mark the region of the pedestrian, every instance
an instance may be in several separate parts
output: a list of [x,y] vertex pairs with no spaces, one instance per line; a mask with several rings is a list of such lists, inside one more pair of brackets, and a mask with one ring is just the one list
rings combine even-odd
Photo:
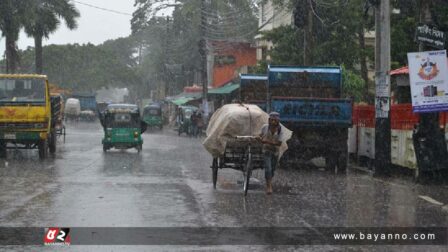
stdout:
[[194,137],[198,136],[197,135],[197,122],[198,118],[197,115],[197,111],[194,111],[191,117],[192,128],[192,132],[191,132]]
[[276,112],[270,112],[269,117],[268,124],[263,125],[259,138],[262,144],[263,144],[262,149],[263,153],[265,174],[266,184],[266,194],[272,194],[273,191],[272,186],[272,181],[276,167],[278,162],[279,152],[279,148],[281,145],[281,127],[279,122],[280,118],[280,114]]
[[196,122],[197,128],[197,135],[202,136],[203,129],[204,125],[204,121],[202,115],[202,114],[200,111],[197,115],[196,120],[198,121]]

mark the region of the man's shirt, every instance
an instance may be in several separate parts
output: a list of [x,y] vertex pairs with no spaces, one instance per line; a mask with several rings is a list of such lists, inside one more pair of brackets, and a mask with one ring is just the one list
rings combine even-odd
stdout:
[[[269,124],[264,124],[261,130],[261,135],[263,139],[264,140],[272,142],[280,142],[282,131],[281,133],[281,129],[279,125],[279,130],[276,130],[273,134],[269,128]],[[269,152],[270,153],[277,155],[279,154],[279,147],[281,146],[277,146],[269,144],[263,144],[263,153]]]

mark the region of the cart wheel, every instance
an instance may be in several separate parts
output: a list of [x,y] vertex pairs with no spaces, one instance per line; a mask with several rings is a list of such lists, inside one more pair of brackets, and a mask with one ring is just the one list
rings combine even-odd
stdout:
[[213,158],[212,167],[212,172],[213,186],[215,190],[216,188],[217,181],[218,169],[218,162],[217,158]]
[[65,143],[66,134],[66,130],[65,125],[62,127],[63,141]]
[[53,129],[50,134],[49,143],[49,150],[51,154],[54,154],[56,151],[57,140],[56,129]]
[[248,157],[247,162],[245,168],[243,172],[244,176],[243,188],[244,190],[244,196],[247,196],[247,191],[248,193],[250,179],[252,171],[252,157],[250,152],[248,155]]

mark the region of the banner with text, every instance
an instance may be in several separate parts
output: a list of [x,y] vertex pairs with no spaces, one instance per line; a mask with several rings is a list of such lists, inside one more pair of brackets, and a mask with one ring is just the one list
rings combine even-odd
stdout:
[[448,111],[448,74],[447,57],[446,50],[442,50],[438,51],[433,51],[412,53],[408,53],[409,71],[413,111],[416,112],[431,112]]

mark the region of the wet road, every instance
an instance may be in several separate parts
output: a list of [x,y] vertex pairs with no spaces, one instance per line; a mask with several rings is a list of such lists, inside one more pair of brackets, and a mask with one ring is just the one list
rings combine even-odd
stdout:
[[[241,173],[230,170],[219,170],[218,189],[214,190],[211,181],[210,156],[203,148],[200,140],[177,136],[173,130],[155,131],[144,134],[143,152],[139,155],[135,149],[103,153],[101,144],[102,130],[98,124],[69,125],[66,143],[59,142],[59,148],[55,156],[40,162],[36,151],[9,151],[7,160],[0,160],[0,227],[42,227],[53,226],[76,227],[264,227],[347,227],[418,226],[423,227],[448,226],[448,187],[444,185],[419,185],[400,179],[378,179],[364,173],[350,170],[347,177],[334,175],[317,169],[279,170],[274,181],[274,195],[268,197],[264,192],[262,171],[255,171],[254,185],[245,199],[241,193]],[[275,249],[279,251],[298,249],[292,247],[232,246],[219,246],[218,249],[226,251],[269,250]],[[71,247],[66,249],[117,251],[143,249],[134,247],[86,247]],[[307,250],[330,250],[342,247],[320,246],[306,246],[299,249]],[[353,249],[382,250],[378,246]],[[434,246],[429,248],[444,252],[445,247]],[[200,247],[195,250],[210,250],[210,247]],[[407,247],[407,249],[418,251],[420,247]],[[163,250],[168,248],[163,246],[150,249]],[[179,250],[190,250],[184,247],[173,247]]]

